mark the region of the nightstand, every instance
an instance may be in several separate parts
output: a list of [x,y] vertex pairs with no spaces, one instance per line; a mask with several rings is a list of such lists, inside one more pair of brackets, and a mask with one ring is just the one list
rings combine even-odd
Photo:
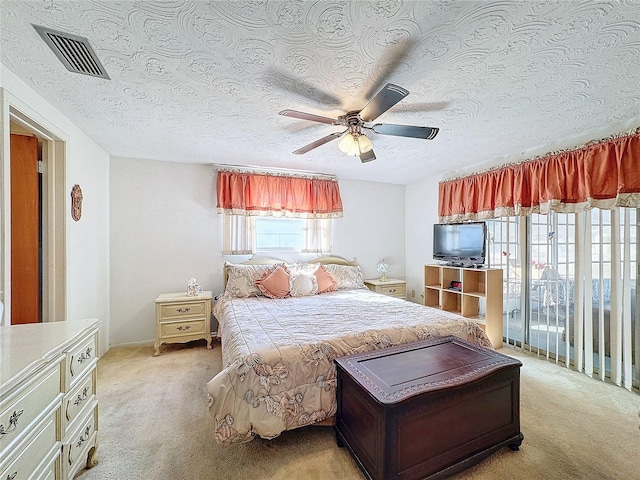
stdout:
[[364,281],[365,285],[371,290],[375,292],[394,297],[400,298],[406,300],[406,281],[402,280],[389,278],[387,281],[382,281],[378,279],[370,279]]
[[156,340],[154,346],[155,351],[154,356],[158,356],[160,352],[160,346],[164,343],[184,343],[192,340],[207,339],[207,348],[211,349],[211,307],[212,291],[205,291],[197,296],[187,296],[186,292],[161,294],[155,299],[156,307]]

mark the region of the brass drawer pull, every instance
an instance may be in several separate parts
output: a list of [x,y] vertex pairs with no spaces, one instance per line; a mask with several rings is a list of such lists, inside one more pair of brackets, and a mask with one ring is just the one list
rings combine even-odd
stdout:
[[92,348],[93,347],[88,347],[86,351],[87,352],[83,352],[78,359],[78,363],[82,363],[86,360],[88,360],[91,358]]
[[0,424],[0,434],[5,435],[13,432],[17,427],[18,422],[19,418],[23,413],[23,409],[19,411],[14,411],[10,418],[9,419],[9,427],[5,430],[4,424]]
[[189,307],[185,307],[187,308],[181,308],[175,309],[178,311],[176,312],[183,313],[183,312],[186,313],[188,312],[192,309]]
[[6,480],[14,480],[17,476],[18,471],[16,471],[12,474],[8,474],[6,478]]
[[90,435],[90,428],[91,427],[87,426],[84,434],[80,436],[79,440],[76,444],[77,449],[78,448],[81,447],[82,444],[89,439]]
[[177,329],[179,331],[185,330],[185,331],[190,329],[192,327],[189,325],[185,326],[178,326]]
[[87,399],[87,395],[89,388],[90,387],[85,387],[83,391],[82,396],[79,393],[74,403],[74,405],[77,406],[82,402],[86,400]]

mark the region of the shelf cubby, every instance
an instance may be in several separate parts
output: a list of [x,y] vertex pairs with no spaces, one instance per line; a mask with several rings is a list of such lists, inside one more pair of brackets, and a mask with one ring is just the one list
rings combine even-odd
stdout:
[[[502,269],[456,267],[441,265],[424,265],[424,305],[456,313],[475,322],[485,331],[495,348],[501,348],[503,339],[503,316]],[[462,284],[460,290],[451,289],[451,281],[458,281]]]

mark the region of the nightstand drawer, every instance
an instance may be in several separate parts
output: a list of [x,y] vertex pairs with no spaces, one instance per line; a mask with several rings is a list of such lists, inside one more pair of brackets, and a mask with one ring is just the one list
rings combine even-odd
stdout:
[[161,313],[162,319],[180,318],[198,316],[204,316],[206,313],[206,301],[196,301],[194,302],[185,302],[177,304],[165,304],[161,306]]
[[206,332],[205,320],[197,320],[195,321],[187,321],[164,323],[161,324],[161,329],[162,337],[170,337],[186,335],[202,334]]
[[405,298],[406,296],[406,285],[403,284],[401,285],[379,286],[377,290],[380,293],[391,296],[395,296]]

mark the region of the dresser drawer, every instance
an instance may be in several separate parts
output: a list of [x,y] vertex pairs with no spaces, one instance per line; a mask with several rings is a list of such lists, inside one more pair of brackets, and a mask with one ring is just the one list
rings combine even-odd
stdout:
[[5,448],[22,438],[24,433],[28,431],[31,425],[44,412],[52,408],[53,404],[59,402],[61,394],[61,378],[60,363],[56,362],[38,374],[15,396],[8,401],[6,405],[0,406],[0,454],[1,459],[4,455]]
[[406,287],[405,283],[400,285],[378,286],[376,291],[386,295],[399,297],[404,298],[406,297]]
[[203,334],[206,332],[205,320],[196,320],[194,321],[171,322],[161,323],[161,337],[167,337],[184,336],[188,335]]
[[79,428],[66,438],[62,446],[62,451],[63,473],[64,478],[73,478],[76,472],[85,467],[89,450],[96,445],[96,438],[98,426],[98,403],[94,401],[89,414],[82,421]]
[[39,476],[38,472],[42,467],[43,456],[57,455],[53,452],[54,448],[59,454],[59,447],[56,436],[56,417],[55,412],[49,415],[49,416],[35,436],[21,449],[21,453],[11,462],[11,464],[0,473],[0,479],[23,480],[30,480]]
[[67,355],[66,369],[67,379],[67,389],[72,388],[79,380],[86,371],[94,366],[97,361],[97,339],[94,334],[69,351]]
[[60,477],[60,453],[57,449],[56,456],[45,468],[38,476],[34,477],[34,480],[58,480]]
[[95,398],[96,390],[96,370],[94,369],[70,392],[63,398],[63,434],[66,434],[70,429],[74,428],[74,421],[85,411]]
[[162,320],[169,319],[181,318],[199,316],[206,316],[206,301],[194,301],[192,302],[182,302],[178,304],[161,304],[161,314]]

